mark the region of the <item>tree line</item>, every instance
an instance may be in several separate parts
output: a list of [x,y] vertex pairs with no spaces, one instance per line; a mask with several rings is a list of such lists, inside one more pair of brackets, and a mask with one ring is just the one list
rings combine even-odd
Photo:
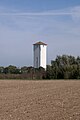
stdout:
[[63,56],[57,56],[56,59],[51,61],[51,65],[49,65],[47,66],[47,70],[46,73],[47,71],[46,76],[47,74],[46,78],[51,79],[80,79],[80,59],[79,55],[76,59],[74,56],[65,55],[61,55]]
[[0,79],[41,79],[46,78],[46,70],[45,72],[44,68],[40,67],[41,68],[35,68],[31,66],[29,67],[26,66],[19,68],[15,66],[11,65],[7,66],[9,67],[2,67],[1,65],[0,70]]
[[35,68],[31,66],[29,67],[25,66],[20,68],[16,67],[17,66],[10,65],[7,67],[5,67],[1,66],[0,69],[0,79],[7,79],[5,78],[10,79],[8,78],[13,79],[80,79],[80,58],[79,56],[77,57],[67,55],[63,55],[61,56],[57,56],[55,60],[52,60],[50,65],[47,65],[47,68],[45,72],[45,69],[41,67],[39,68]]

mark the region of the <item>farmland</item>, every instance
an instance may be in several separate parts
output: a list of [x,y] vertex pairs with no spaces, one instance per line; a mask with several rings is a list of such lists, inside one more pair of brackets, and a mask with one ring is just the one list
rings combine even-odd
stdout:
[[50,80],[42,81],[44,80],[38,81],[14,80],[0,80],[0,120],[80,120],[80,81],[78,80],[56,80]]

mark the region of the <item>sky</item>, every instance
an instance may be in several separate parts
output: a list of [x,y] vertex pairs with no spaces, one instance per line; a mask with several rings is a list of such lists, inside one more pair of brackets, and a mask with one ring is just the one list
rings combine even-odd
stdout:
[[0,66],[2,66],[15,65],[19,67],[24,66],[32,66],[33,64],[33,44],[39,41],[41,41],[47,44],[48,44],[47,51],[48,59],[47,64],[50,64],[51,60],[55,59],[57,55],[63,55],[63,54],[76,56],[80,56],[80,0],[0,0]]

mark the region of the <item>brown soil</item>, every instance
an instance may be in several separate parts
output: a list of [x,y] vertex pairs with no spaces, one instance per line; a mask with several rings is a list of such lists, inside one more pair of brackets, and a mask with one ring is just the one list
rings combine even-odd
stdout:
[[30,81],[10,80],[1,80],[0,83],[0,120],[80,120],[80,81],[59,81]]

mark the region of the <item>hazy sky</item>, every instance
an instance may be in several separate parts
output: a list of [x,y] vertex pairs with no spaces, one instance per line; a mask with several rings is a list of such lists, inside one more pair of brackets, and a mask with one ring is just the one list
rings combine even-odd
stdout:
[[42,41],[48,44],[48,65],[50,62],[50,60],[55,59],[57,55],[67,54],[69,55],[80,56],[80,0],[0,0],[0,66],[7,66],[11,64],[11,65],[22,66],[29,66],[33,64],[33,48],[32,44],[38,41]]

